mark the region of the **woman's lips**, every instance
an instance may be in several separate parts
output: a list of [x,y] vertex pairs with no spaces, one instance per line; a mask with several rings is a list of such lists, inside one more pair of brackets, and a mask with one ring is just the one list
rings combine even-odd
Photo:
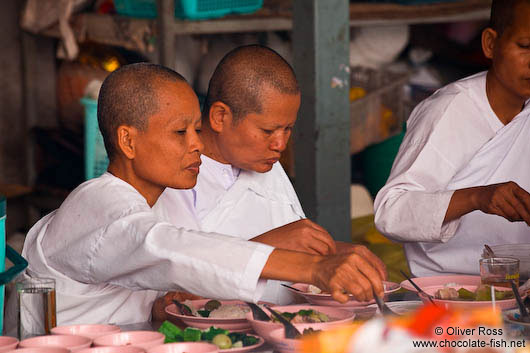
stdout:
[[187,166],[186,169],[196,174],[200,173],[199,172],[199,168],[201,164],[201,162],[199,161],[194,163],[193,163]]
[[272,159],[268,159],[265,161],[267,164],[271,164],[271,165],[279,161],[279,158],[270,158]]

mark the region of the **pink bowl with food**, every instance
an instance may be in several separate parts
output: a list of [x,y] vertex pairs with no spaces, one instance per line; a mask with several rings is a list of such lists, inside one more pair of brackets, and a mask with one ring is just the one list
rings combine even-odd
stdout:
[[[300,339],[291,339],[285,338],[284,327],[272,330],[269,334],[270,341],[274,347],[275,351],[282,353],[295,353],[300,351]],[[318,328],[312,324],[293,324],[302,334],[304,329],[308,329],[311,328],[315,330],[323,330]]]
[[[182,314],[175,304],[171,304],[165,308],[165,312],[172,317],[182,320],[182,322],[188,326],[203,329],[207,329],[212,326],[228,330],[232,332],[251,332],[251,327],[245,316],[246,312],[250,311],[249,307],[242,301],[230,300],[228,301],[220,301],[222,306],[229,306],[234,308],[238,308],[238,312],[233,314],[234,317],[209,317],[191,316]],[[198,310],[204,306],[210,299],[202,299],[200,300],[193,300],[189,303],[193,308],[194,310]]]
[[202,342],[181,342],[179,343],[170,343],[150,348],[146,353],[215,353],[219,352],[218,347],[213,344]]
[[142,348],[146,350],[150,348],[164,343],[165,337],[162,333],[154,331],[127,331],[98,337],[94,341],[94,346],[133,346]]
[[[468,309],[484,307],[492,307],[493,303],[491,300],[487,301],[465,300],[439,299],[433,298],[434,303],[439,306],[450,308],[459,308]],[[516,298],[508,299],[496,300],[495,303],[496,308],[503,310],[511,309],[517,306]],[[436,286],[425,287],[421,289],[426,293],[434,297],[437,291],[448,287],[441,285]],[[477,289],[477,285],[460,285],[453,288],[458,289],[463,288],[469,291],[473,292]],[[430,303],[429,297],[422,293],[418,293],[421,300],[426,304]],[[511,292],[511,289],[499,287],[495,287],[496,290],[507,291]],[[526,294],[520,296],[524,299]]]
[[[301,310],[314,310],[327,315],[330,321],[318,323],[311,323],[312,327],[320,329],[350,323],[354,320],[356,314],[351,311],[335,307],[321,306],[315,306],[305,304],[307,305],[298,305],[278,306],[270,307],[274,310],[281,313],[284,312],[295,313]],[[251,311],[246,317],[255,332],[262,337],[268,342],[270,342],[270,332],[283,327],[281,323],[276,322],[255,320]],[[267,307],[263,310],[268,313]]]
[[19,342],[19,347],[23,348],[44,347],[52,346],[66,348],[71,352],[75,352],[88,347],[92,344],[92,340],[86,337],[74,335],[47,335],[43,336],[39,336],[26,339]]
[[[302,283],[297,283],[290,286],[296,289],[289,289],[293,293],[303,296],[309,303],[316,305],[325,306],[332,306],[344,308],[350,308],[361,307],[373,304],[375,304],[375,300],[373,300],[366,302],[357,301],[352,295],[349,295],[349,299],[346,303],[342,303],[335,301],[332,297],[330,293],[312,293],[310,290],[310,285]],[[383,281],[385,295],[396,291],[401,288],[400,284],[393,282]]]
[[60,347],[51,346],[47,347],[37,347],[25,348],[13,350],[6,352],[7,353],[70,353],[70,350],[66,348]]
[[10,351],[16,349],[17,345],[18,345],[19,341],[17,338],[6,336],[0,336],[0,352],[5,352]]
[[98,347],[86,348],[75,353],[145,353],[145,350],[143,348],[131,346],[100,346]]
[[55,335],[75,335],[87,337],[91,339],[94,339],[98,337],[114,333],[117,333],[121,331],[119,327],[115,325],[91,324],[85,324],[83,325],[75,325],[59,326],[51,329],[51,333]]

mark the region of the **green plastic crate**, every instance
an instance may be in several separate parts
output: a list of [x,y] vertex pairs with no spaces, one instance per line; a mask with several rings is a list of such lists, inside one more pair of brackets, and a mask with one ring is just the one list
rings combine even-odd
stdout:
[[97,100],[86,98],[82,98],[81,101],[85,109],[85,141],[84,145],[85,165],[85,178],[86,180],[97,177],[104,173],[107,169],[109,162],[101,133],[98,126],[97,115]]
[[[185,19],[197,20],[221,17],[232,13],[245,14],[255,12],[263,6],[263,0],[175,0],[175,17]],[[126,16],[142,18],[157,18],[157,9],[155,0],[114,0],[115,7],[118,14]]]
[[364,184],[374,199],[378,192],[386,183],[392,169],[393,163],[405,135],[405,126],[402,132],[381,142],[370,146],[360,153],[363,172],[363,178]]

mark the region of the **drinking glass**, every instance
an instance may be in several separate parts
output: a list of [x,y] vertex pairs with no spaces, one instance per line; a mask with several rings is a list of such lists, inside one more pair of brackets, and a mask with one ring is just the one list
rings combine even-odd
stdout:
[[515,258],[505,257],[494,257],[490,258],[484,258],[479,260],[480,266],[481,283],[496,286],[511,288],[510,280],[513,280],[518,287],[519,283],[519,260]]
[[18,323],[17,330],[19,339],[22,340],[30,337],[42,335],[51,334],[51,329],[56,326],[56,303],[55,280],[50,278],[26,278],[16,283]]

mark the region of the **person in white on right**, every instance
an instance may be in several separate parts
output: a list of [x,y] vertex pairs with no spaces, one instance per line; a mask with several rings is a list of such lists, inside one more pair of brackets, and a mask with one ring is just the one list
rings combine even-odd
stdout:
[[484,244],[529,243],[530,236],[530,108],[527,103],[530,96],[530,2],[519,0],[493,0],[490,26],[482,32],[482,45],[485,56],[493,61],[489,70],[458,81],[441,89],[416,107],[407,123],[407,132],[394,163],[389,179],[375,198],[375,222],[378,229],[390,239],[403,242],[410,269],[415,276],[423,276],[450,273],[479,274],[478,262]]

